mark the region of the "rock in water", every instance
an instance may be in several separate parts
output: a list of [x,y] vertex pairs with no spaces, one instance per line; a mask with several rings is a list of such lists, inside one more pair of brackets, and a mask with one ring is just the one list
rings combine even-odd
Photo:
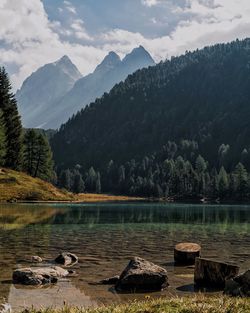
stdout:
[[162,290],[168,286],[168,281],[167,270],[150,262],[138,257],[136,257],[131,260],[127,266],[121,274],[119,279],[115,286],[116,290],[121,291],[132,291],[130,292],[139,291],[151,291]]
[[78,261],[78,257],[74,254],[68,252],[64,252],[60,254],[55,260],[56,263],[66,266],[70,266],[76,264]]
[[226,283],[224,291],[225,294],[233,296],[248,297],[250,297],[250,270],[247,271],[233,278],[226,281]]
[[17,284],[32,285],[40,285],[56,283],[59,277],[66,277],[69,273],[69,272],[59,267],[47,267],[49,268],[43,267],[45,268],[24,268],[18,269],[13,272],[13,283]]
[[31,258],[31,262],[36,263],[42,263],[43,261],[43,259],[41,257],[37,256],[32,256]]
[[201,258],[196,258],[195,262],[195,266],[194,281],[196,285],[203,286],[212,287],[216,287],[220,288],[225,286],[225,281],[231,278],[234,278],[239,272],[239,268],[238,266],[225,263],[207,259]]
[[195,258],[200,256],[201,246],[195,243],[180,243],[176,245],[174,249],[174,257],[175,263],[183,265],[191,265],[195,264]]
[[107,285],[112,285],[116,284],[119,280],[119,276],[117,275],[115,276],[101,280],[100,283],[100,284]]

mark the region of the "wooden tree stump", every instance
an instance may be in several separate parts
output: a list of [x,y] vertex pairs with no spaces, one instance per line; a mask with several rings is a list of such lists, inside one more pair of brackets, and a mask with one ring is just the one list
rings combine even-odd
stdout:
[[200,256],[200,254],[201,246],[195,243],[180,243],[176,245],[174,249],[174,259],[176,264],[189,265],[195,264],[195,258]]
[[226,280],[233,278],[239,273],[239,268],[238,266],[225,263],[202,258],[196,258],[195,262],[195,266],[194,281],[196,285],[201,286],[213,287],[224,288]]

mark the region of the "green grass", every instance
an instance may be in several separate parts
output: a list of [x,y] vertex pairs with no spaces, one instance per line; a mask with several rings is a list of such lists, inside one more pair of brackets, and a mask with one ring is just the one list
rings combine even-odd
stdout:
[[85,309],[69,307],[66,306],[61,309],[54,310],[50,308],[46,309],[36,310],[35,309],[25,310],[25,313],[250,313],[250,299],[232,298],[220,296],[210,296],[197,295],[199,296],[180,298],[162,298],[151,301],[150,297],[144,301],[135,301],[125,304],[116,305],[91,309]]
[[53,201],[57,202],[61,201],[86,202],[96,202],[115,201],[142,200],[139,198],[135,198],[123,196],[118,196],[99,194],[74,194],[57,188],[51,184],[42,180],[38,178],[34,178],[22,172],[18,172],[4,168],[0,168],[0,202],[13,201]]

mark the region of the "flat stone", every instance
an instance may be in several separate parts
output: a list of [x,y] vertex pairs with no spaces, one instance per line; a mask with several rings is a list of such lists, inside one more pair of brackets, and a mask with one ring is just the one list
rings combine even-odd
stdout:
[[162,290],[168,286],[168,281],[167,270],[161,267],[139,257],[136,257],[131,260],[127,266],[121,274],[118,281],[115,286],[116,290],[121,291],[128,291],[132,292],[139,291],[151,291]]
[[238,266],[213,260],[202,258],[196,258],[195,263],[194,281],[196,285],[201,286],[224,288],[226,280],[233,278],[239,273],[239,268]]
[[32,285],[37,285],[52,284],[57,282],[58,278],[64,277],[68,276],[69,272],[59,267],[55,266],[56,267],[52,267],[30,268],[22,268],[18,269],[13,272],[13,283],[17,284]]
[[190,243],[186,242],[187,243],[180,243],[175,246],[174,251],[174,259],[176,264],[187,265],[195,264],[195,258],[200,256],[201,246],[198,244],[194,243]]

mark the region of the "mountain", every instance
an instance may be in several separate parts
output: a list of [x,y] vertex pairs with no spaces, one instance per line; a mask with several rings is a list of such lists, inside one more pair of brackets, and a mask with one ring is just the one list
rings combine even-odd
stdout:
[[[249,141],[250,135],[250,39],[225,44],[221,44],[209,47],[177,57],[149,68],[137,71],[123,82],[115,86],[110,92],[86,107],[68,121],[51,140],[55,161],[58,168],[72,168],[77,164],[81,165],[85,170],[92,166],[99,170],[105,169],[110,160],[121,165],[132,159],[137,160],[153,154],[171,141],[178,144],[184,140],[192,141],[200,154],[207,160],[210,167],[216,167],[224,162],[226,167],[232,169],[239,161],[246,160],[245,166],[249,167],[250,145]],[[173,150],[177,151],[173,143]]]
[[104,92],[109,92],[112,87],[123,80],[130,74],[139,69],[150,66],[155,64],[149,53],[141,46],[136,48],[122,60],[115,52],[110,52],[96,68],[94,72],[84,77],[83,78],[77,69],[67,56],[65,56],[55,63],[48,64],[39,69],[25,80],[21,88],[16,95],[19,104],[19,108],[23,121],[24,126],[28,128],[36,127],[47,129],[55,129],[68,120],[72,115],[97,98],[102,96]]
[[17,91],[16,96],[24,127],[43,127],[50,113],[51,107],[54,103],[72,88],[75,82],[81,78],[82,76],[76,67],[67,56],[63,56],[61,59],[53,63],[47,64],[40,68],[25,80],[20,90]]
[[78,80],[70,91],[66,94],[53,106],[54,110],[50,113],[44,128],[58,128],[61,124],[66,122],[73,113],[76,113],[86,105],[93,101],[97,98],[102,96],[104,92],[109,92],[114,85],[124,80],[130,74],[131,74],[137,70],[146,67],[154,65],[154,61],[148,52],[141,46],[136,48],[122,60],[120,58],[115,52],[110,52],[96,68],[94,72]]

